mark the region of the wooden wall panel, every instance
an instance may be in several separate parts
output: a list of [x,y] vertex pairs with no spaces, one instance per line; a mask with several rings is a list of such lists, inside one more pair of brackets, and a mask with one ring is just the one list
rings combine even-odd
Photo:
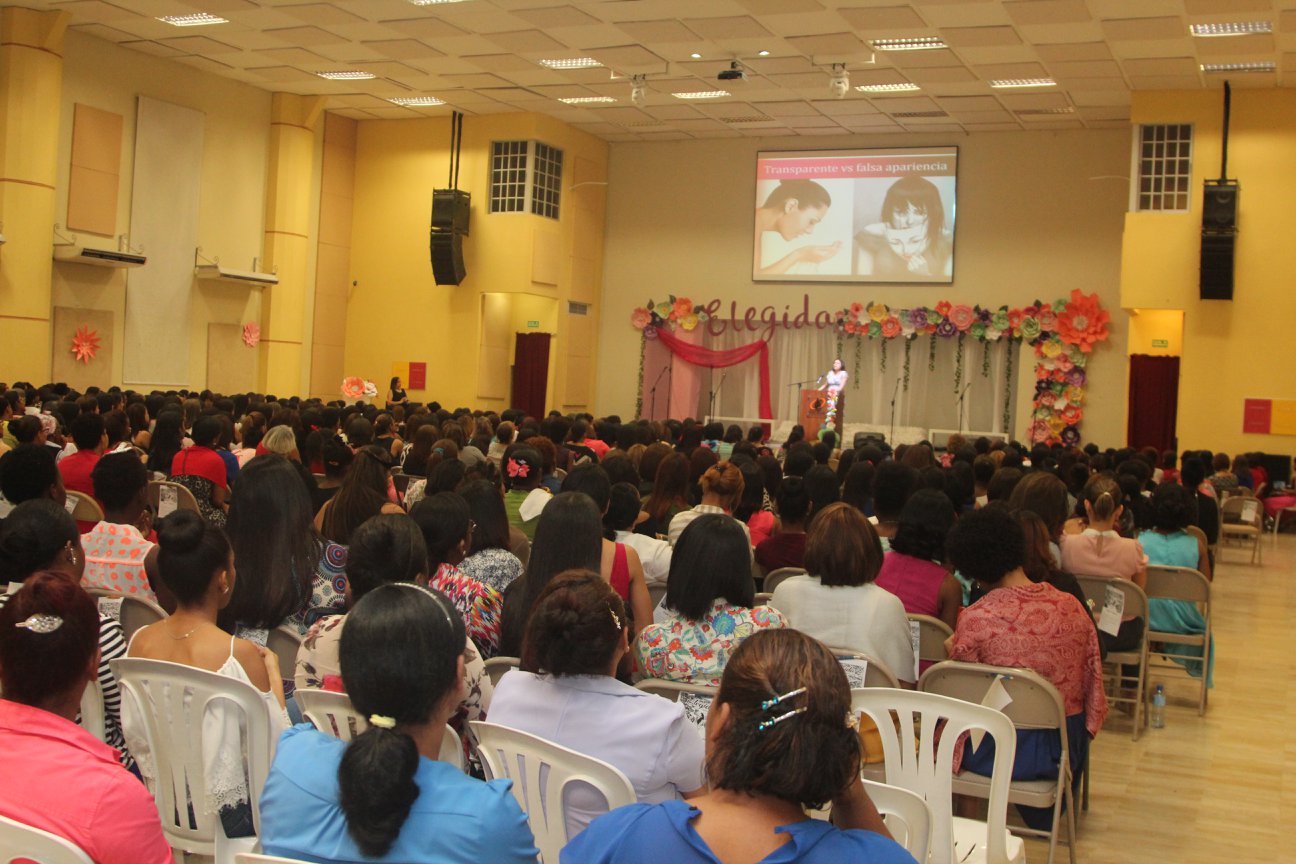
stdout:
[[246,345],[242,339],[242,324],[208,323],[207,365],[207,387],[214,391],[227,394],[255,390],[257,383],[257,360],[259,351]]
[[[109,310],[87,309],[59,306],[53,308],[52,341],[52,381],[67,383],[70,387],[83,391],[92,385],[103,386],[112,380],[111,372],[113,359],[115,314]],[[87,363],[78,361],[71,349],[76,330],[84,326],[97,334],[100,345],[95,357]]]
[[117,233],[117,216],[124,117],[120,115],[79,103],[74,105],[74,113],[68,197],[67,228],[111,237]]

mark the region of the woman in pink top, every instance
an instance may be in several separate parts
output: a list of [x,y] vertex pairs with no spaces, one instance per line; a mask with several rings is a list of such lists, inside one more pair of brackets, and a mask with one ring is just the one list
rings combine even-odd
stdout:
[[945,540],[955,521],[954,508],[948,497],[941,492],[925,489],[917,492],[907,501],[900,515],[897,529],[876,581],[882,587],[899,597],[907,614],[920,614],[938,618],[954,629],[962,604],[962,590],[960,584],[943,565]]
[[173,854],[162,832],[157,810],[145,786],[117,762],[117,751],[75,724],[83,691],[96,677],[100,621],[93,601],[74,582],[61,575],[40,573],[30,577],[0,612],[0,685],[5,695],[0,701],[0,778],[0,815],[57,835],[75,844],[99,864],[170,864]]
[[146,538],[152,533],[152,518],[147,506],[148,473],[142,462],[131,452],[104,455],[91,473],[96,498],[104,506],[105,518],[82,536],[82,546],[86,556],[86,561],[82,584],[88,587],[104,588],[141,597],[159,603],[169,612],[175,612],[175,598],[162,582],[157,567],[157,545]]

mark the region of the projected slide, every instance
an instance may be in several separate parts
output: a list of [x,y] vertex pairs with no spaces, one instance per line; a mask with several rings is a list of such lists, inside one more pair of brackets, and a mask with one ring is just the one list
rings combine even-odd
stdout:
[[757,167],[753,259],[754,281],[784,281],[949,283],[953,280],[955,216],[958,148],[938,147],[758,153]]

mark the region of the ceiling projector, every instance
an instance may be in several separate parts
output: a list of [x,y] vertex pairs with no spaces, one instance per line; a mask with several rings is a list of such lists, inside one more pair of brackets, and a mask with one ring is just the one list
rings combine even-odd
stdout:
[[724,81],[742,80],[745,81],[747,76],[745,70],[738,61],[732,61],[729,69],[721,71],[717,76],[717,80]]

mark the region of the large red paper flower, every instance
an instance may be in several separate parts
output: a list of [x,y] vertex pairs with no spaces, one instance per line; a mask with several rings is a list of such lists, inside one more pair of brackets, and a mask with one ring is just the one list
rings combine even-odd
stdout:
[[95,357],[101,346],[97,331],[91,329],[83,324],[76,332],[72,341],[71,350],[77,361],[87,364]]
[[960,304],[952,307],[949,313],[949,317],[960,332],[965,332],[969,329],[976,319],[975,311],[967,305]]
[[881,322],[882,336],[886,338],[893,338],[901,333],[901,324],[898,318],[894,316],[889,316]]
[[1084,295],[1079,289],[1075,289],[1062,312],[1058,314],[1057,331],[1065,343],[1075,345],[1084,353],[1090,353],[1093,345],[1108,338],[1107,324],[1110,318],[1109,313],[1101,308],[1097,294]]

